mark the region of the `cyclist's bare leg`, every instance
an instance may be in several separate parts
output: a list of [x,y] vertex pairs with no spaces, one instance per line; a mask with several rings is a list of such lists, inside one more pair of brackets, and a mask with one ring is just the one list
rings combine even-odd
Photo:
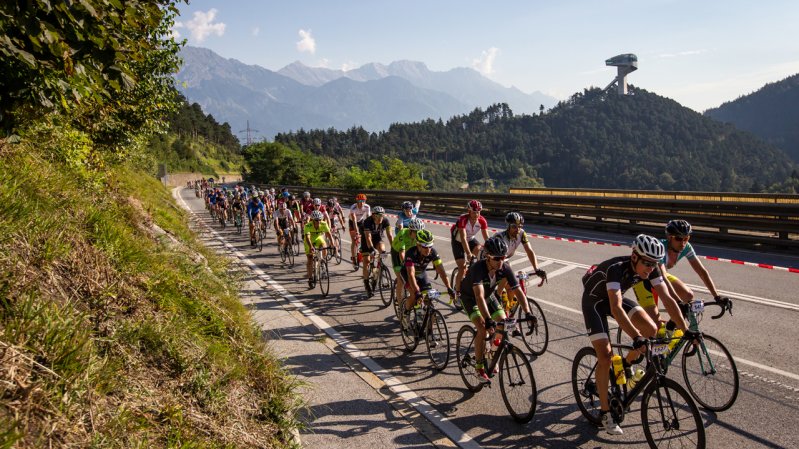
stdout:
[[395,272],[396,285],[395,292],[395,299],[398,301],[405,297],[404,296],[405,283],[402,277],[399,272]]
[[689,303],[694,300],[694,293],[685,283],[678,279],[670,280],[672,286],[679,297],[680,302]]
[[[654,337],[657,331],[658,326],[646,311],[639,309],[634,309],[638,311],[632,315],[630,319],[635,328],[640,332],[643,337],[648,338]],[[625,357],[628,363],[635,360],[639,357],[644,354],[645,348],[642,348],[637,351],[630,351]]]
[[466,263],[465,259],[456,259],[456,263],[458,268],[458,273],[455,280],[455,284],[454,288],[456,292],[460,292],[460,288],[462,280],[465,274]]
[[307,258],[306,269],[307,273],[307,277],[310,281],[313,277],[312,272],[313,258],[312,254],[310,252],[306,254]]
[[597,366],[595,372],[596,389],[598,392],[600,403],[600,409],[605,412],[609,411],[608,390],[609,392],[609,374],[612,352],[609,340],[606,338],[591,341],[596,354],[597,358]]

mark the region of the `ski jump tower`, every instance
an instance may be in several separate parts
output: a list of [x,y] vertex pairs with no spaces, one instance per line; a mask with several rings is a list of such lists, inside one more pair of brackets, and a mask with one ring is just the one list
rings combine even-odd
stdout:
[[606,60],[606,66],[616,66],[618,70],[616,78],[603,90],[607,92],[615,85],[617,87],[617,92],[621,95],[627,95],[628,93],[626,76],[637,69],[637,55],[630,53],[626,54],[621,54]]

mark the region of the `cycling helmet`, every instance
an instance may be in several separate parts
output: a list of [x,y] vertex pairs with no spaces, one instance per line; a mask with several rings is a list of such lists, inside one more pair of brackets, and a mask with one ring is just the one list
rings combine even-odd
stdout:
[[385,213],[385,211],[383,207],[379,206],[374,206],[376,207],[372,208],[372,214],[379,215],[381,215]]
[[270,193],[274,194],[275,193],[275,189],[273,188],[271,188],[270,191]]
[[508,247],[507,243],[502,237],[494,236],[485,241],[484,247],[486,252],[489,256],[496,257],[503,257],[507,255]]
[[513,224],[520,225],[524,224],[524,219],[522,215],[520,213],[516,212],[511,212],[506,215],[505,220],[506,224],[510,225]]
[[665,230],[667,235],[688,236],[692,234],[692,229],[691,224],[684,220],[672,220],[667,223]]
[[227,192],[227,190],[228,190],[226,186],[223,186],[222,190],[225,192]]
[[282,195],[284,198],[288,198],[290,195],[291,194],[287,191],[283,191]]
[[282,202],[279,204],[279,208],[282,210],[288,209],[287,208],[287,204],[286,202]]
[[314,220],[322,220],[323,218],[321,211],[315,210],[310,215],[311,219]]
[[310,192],[306,191],[303,194],[303,198],[310,198]]
[[327,200],[327,203],[328,207],[332,207],[331,208],[335,206],[335,203],[333,198],[331,198]]
[[477,200],[470,200],[468,204],[468,208],[473,211],[481,211],[482,209],[482,204]]
[[408,228],[413,231],[419,231],[425,229],[425,225],[423,221],[421,219],[417,218],[412,218],[408,223]]
[[413,209],[413,203],[412,203],[409,201],[404,201],[402,204],[402,209]]
[[315,198],[313,201],[313,205],[316,206],[321,206],[322,203],[320,198]]
[[361,193],[360,193],[355,196],[356,201],[365,201],[367,200],[367,196],[365,194]]
[[665,254],[665,248],[659,239],[645,234],[640,234],[635,239],[632,245],[632,248],[634,252],[643,257],[656,261],[662,259]]
[[432,247],[434,239],[433,235],[430,231],[422,229],[423,230],[418,231],[416,236],[416,240],[418,244],[424,247]]
[[288,198],[290,202],[291,201],[294,201],[295,199],[294,195],[290,194]]

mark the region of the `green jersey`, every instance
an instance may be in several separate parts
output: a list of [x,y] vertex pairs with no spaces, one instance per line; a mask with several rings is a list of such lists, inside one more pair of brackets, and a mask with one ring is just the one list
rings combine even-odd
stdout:
[[398,253],[406,250],[416,245],[416,239],[410,235],[411,231],[409,228],[402,228],[393,239],[391,246],[394,251]]

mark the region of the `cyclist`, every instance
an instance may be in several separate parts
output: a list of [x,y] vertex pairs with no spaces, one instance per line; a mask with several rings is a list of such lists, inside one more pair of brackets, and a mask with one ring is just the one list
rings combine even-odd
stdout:
[[[482,204],[476,200],[471,200],[468,204],[468,213],[460,216],[456,222],[451,228],[451,248],[458,267],[458,274],[455,280],[455,291],[460,293],[462,280],[466,271],[466,259],[472,260],[476,258],[481,246],[479,242],[476,238],[478,232],[482,233],[483,241],[486,241],[489,237],[487,232],[488,224],[484,217],[481,216]],[[461,309],[462,305],[460,300],[456,298],[455,308]]]
[[[494,235],[494,237],[499,237],[503,239],[509,247],[506,256],[508,260],[513,257],[517,248],[523,247],[530,263],[531,263],[536,275],[541,279],[540,286],[547,281],[546,273],[543,269],[539,269],[537,259],[535,253],[531,247],[530,240],[522,227],[524,223],[524,219],[520,212],[511,212],[506,215],[505,220],[507,226],[505,230]],[[501,282],[497,292],[500,292],[506,286]]]
[[366,202],[367,196],[360,192],[356,197],[356,203],[350,207],[349,220],[349,231],[352,241],[351,246],[352,262],[355,269],[359,268],[358,259],[356,256],[357,247],[356,246],[357,240],[362,228],[363,221],[371,215],[371,208]]
[[216,203],[218,217],[222,218],[223,221],[227,221],[227,196],[225,191],[220,191],[222,192],[217,192]]
[[[496,290],[499,280],[505,281],[509,292],[514,295],[525,313],[525,318],[530,320],[530,309],[525,296],[511,267],[505,260],[508,249],[508,245],[503,238],[495,236],[485,241],[485,249],[486,257],[471,265],[461,285],[460,296],[462,301],[463,309],[476,329],[476,335],[481,336],[493,333],[497,327],[497,321],[504,321],[506,317],[504,309],[496,296],[491,294]],[[485,370],[485,338],[475,338],[476,376],[480,382],[486,383],[490,380]]]
[[312,198],[310,192],[306,191],[303,194],[302,200],[301,198],[300,203],[302,214],[303,224],[307,223],[309,219],[310,215],[313,210],[314,203]]
[[[587,333],[597,356],[596,383],[600,401],[600,418],[605,431],[612,435],[623,434],[622,430],[609,414],[608,387],[612,351],[609,339],[607,317],[612,315],[619,325],[633,340],[633,347],[637,349],[642,348],[646,343],[645,337],[653,337],[658,328],[646,312],[635,301],[623,297],[624,292],[643,279],[648,279],[661,297],[671,318],[686,335],[691,334],[676,302],[669,294],[657,265],[665,254],[665,248],[659,240],[649,235],[641,234],[634,239],[631,255],[612,258],[590,268],[583,277],[584,292],[582,298],[582,309]],[[638,357],[640,351],[631,351],[623,361],[626,369],[631,360]]]
[[238,191],[237,191],[234,196],[233,200],[231,204],[231,210],[234,217],[238,217],[241,219],[243,216],[245,206]]
[[[287,207],[294,217],[294,223],[298,225],[302,223],[302,208],[300,202],[296,199],[294,195],[290,194],[289,193]],[[294,236],[296,242],[300,236],[296,234],[301,231],[298,229]]]
[[[313,275],[312,271],[313,265],[313,256],[317,248],[322,248],[326,246],[325,236],[329,239],[328,241],[332,240],[328,224],[323,220],[322,213],[318,211],[313,211],[309,217],[309,222],[304,227],[304,245],[307,258],[307,270],[309,289],[314,287]],[[326,257],[326,250],[322,250],[322,257]]]
[[332,225],[330,217],[325,206],[322,202],[320,198],[314,198],[312,204],[312,209],[309,214],[315,211],[319,211],[323,214],[323,218],[328,224],[332,231]]
[[398,233],[403,227],[407,227],[410,220],[414,219],[418,213],[421,202],[418,199],[415,204],[405,200],[402,204],[402,211],[398,215],[397,220],[395,226],[395,232]]
[[[683,282],[665,270],[672,269],[681,259],[685,258],[710,292],[716,301],[724,302],[729,299],[720,296],[710,275],[698,257],[689,241],[692,233],[691,224],[684,220],[672,220],[667,223],[665,230],[666,239],[660,239],[666,249],[666,253],[659,263],[659,268],[664,277],[671,296],[687,303],[693,302],[694,292]],[[653,292],[652,285],[647,279],[632,287],[638,303],[646,310],[656,323],[662,322],[658,308],[658,298],[657,293]]]
[[416,239],[417,233],[425,228],[425,224],[419,218],[414,218],[408,222],[407,227],[402,228],[392,240],[390,253],[393,267],[396,277],[396,298],[402,297],[405,284],[402,278],[399,274],[403,267],[405,258],[405,251],[416,246]]
[[[450,285],[442,265],[442,260],[433,246],[434,242],[434,236],[430,231],[423,229],[416,232],[416,244],[405,252],[404,265],[403,269],[399,272],[400,276],[407,285],[410,295],[404,303],[403,314],[401,324],[404,329],[408,327],[408,316],[410,311],[417,303],[422,291],[428,290],[432,287],[426,273],[427,266],[432,262],[435,269],[439,276],[443,281],[451,300],[455,298],[455,292]],[[397,296],[398,300],[403,296]]]
[[336,197],[332,197],[327,200],[327,209],[331,219],[331,230],[335,230],[336,226],[335,219],[338,218],[338,223],[343,226],[344,220],[344,214],[343,210]]
[[256,224],[260,225],[265,210],[264,205],[257,194],[252,196],[247,205],[247,213],[250,235],[250,242],[253,247],[256,245],[255,232],[255,226]]
[[290,244],[292,234],[294,230],[294,221],[293,216],[287,207],[287,203],[281,202],[273,215],[274,217],[274,225],[278,239],[279,250],[282,251],[284,246]]
[[379,254],[385,252],[385,246],[382,240],[382,235],[385,231],[390,246],[393,239],[389,219],[384,216],[386,211],[380,206],[376,206],[371,210],[372,214],[364,220],[361,229],[361,243],[360,250],[363,257],[363,268],[362,272],[364,285],[368,296],[371,297],[373,293],[369,281],[368,267],[372,257],[372,254],[376,249],[378,254],[373,257],[379,257]]

